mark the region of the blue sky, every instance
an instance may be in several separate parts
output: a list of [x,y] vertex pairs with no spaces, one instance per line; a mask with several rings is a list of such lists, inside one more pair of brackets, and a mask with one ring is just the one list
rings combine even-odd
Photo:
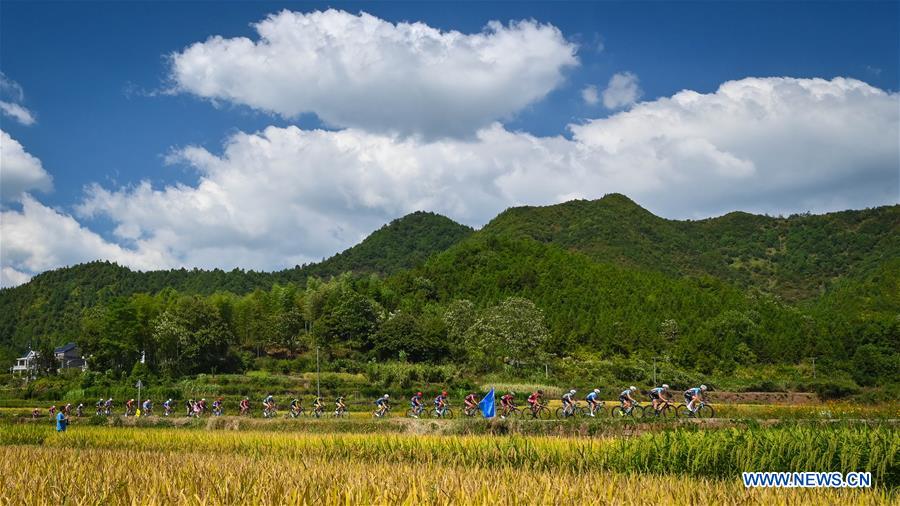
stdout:
[[[104,257],[141,269],[174,266],[278,268],[322,258],[352,244],[382,222],[423,207],[478,227],[508,205],[555,203],[570,197],[597,198],[609,191],[623,191],[654,212],[674,218],[699,218],[738,209],[775,214],[810,210],[816,212],[897,202],[896,146],[886,137],[875,146],[846,147],[834,155],[842,165],[815,171],[797,169],[819,161],[804,154],[861,133],[855,122],[873,114],[881,120],[881,136],[896,128],[900,19],[897,2],[587,2],[469,3],[99,2],[3,2],[0,6],[0,69],[5,77],[4,100],[27,109],[37,119],[29,126],[7,114],[0,119],[4,133],[41,164],[53,187],[23,186],[29,196],[8,198],[3,204],[4,285],[15,284],[44,269]],[[376,89],[383,81],[362,82],[374,90],[358,107],[385,102],[384,118],[377,106],[353,118],[353,108],[285,90],[279,96],[255,96],[249,87],[239,97],[213,96],[250,70],[221,63],[197,71],[198,60],[185,61],[192,73],[176,76],[169,57],[211,37],[260,39],[253,24],[286,8],[298,17],[329,8],[342,10],[351,21],[362,10],[384,23],[419,22],[440,32],[497,33],[484,27],[494,19],[513,33],[511,22],[532,20],[559,33],[542,32],[511,73],[547,67],[541,75],[472,87],[458,97],[445,90],[421,99],[427,104],[443,101],[457,106],[412,109],[423,124],[410,127],[410,116],[387,111],[413,90]],[[646,136],[655,123],[645,119],[672,105],[670,98],[684,90],[717,97],[701,113],[728,115],[728,99],[741,102],[749,118],[756,117],[743,98],[716,96],[723,82],[777,77],[795,78],[797,89],[746,81],[774,96],[772,117],[809,117],[809,123],[758,126],[798,137],[775,165],[760,153],[771,140],[735,131],[736,139],[698,132],[699,125],[718,122],[720,117],[699,121],[700,112],[679,105],[670,133]],[[197,219],[188,226],[172,218],[149,217],[173,206],[191,214],[244,213],[243,202],[257,210],[268,201],[265,186],[207,206],[206,185],[228,193],[227,182],[249,174],[290,180],[297,190],[254,219]],[[336,140],[306,138],[316,127],[349,135],[365,145],[388,143],[378,178],[365,155],[323,169],[333,155],[313,164],[310,143]],[[783,185],[714,180],[708,188],[718,197],[676,199],[660,188],[664,182],[697,187],[693,167],[708,165],[708,174],[784,181]],[[543,167],[574,158],[585,149],[603,149],[603,158],[580,159],[541,171],[516,158],[519,141],[553,155]],[[800,97],[817,77],[847,96],[837,105]],[[56,226],[70,234],[38,250],[13,238]],[[332,64],[286,76],[276,70],[268,80],[285,79],[280,90],[310,87],[310,75],[333,68]],[[497,104],[496,112],[460,114],[458,129],[440,127],[471,97],[472,103]],[[490,167],[464,178],[447,153],[478,159]],[[604,106],[603,94],[618,73],[627,86],[615,107]],[[271,142],[264,162],[254,166],[253,140],[239,137],[245,133]],[[342,82],[316,82],[335,90],[335,100],[353,105],[360,95],[342,90]],[[355,171],[394,183],[382,191],[374,181],[362,189],[353,185]],[[622,138],[633,154],[610,159],[609,138]],[[815,123],[827,115],[848,131],[823,134]],[[653,159],[678,156],[652,168],[634,156],[654,149]],[[443,167],[443,175],[421,184],[430,164]],[[405,158],[415,167],[401,175],[391,161]],[[198,82],[209,69],[220,73],[220,82]],[[304,57],[300,51],[272,65],[282,67]],[[881,94],[873,94],[834,78],[848,78]],[[295,231],[297,238],[280,249],[271,247]],[[596,104],[585,101],[585,87],[596,89]],[[409,71],[422,76],[421,61],[412,59]],[[327,181],[317,170],[349,176]],[[478,192],[455,187],[450,181],[460,180]],[[150,183],[146,193],[135,190],[142,180]],[[224,143],[234,144],[234,153],[223,153]],[[296,167],[297,173],[284,173],[286,163]],[[541,56],[548,46],[556,56]],[[584,174],[598,165],[600,174]]]

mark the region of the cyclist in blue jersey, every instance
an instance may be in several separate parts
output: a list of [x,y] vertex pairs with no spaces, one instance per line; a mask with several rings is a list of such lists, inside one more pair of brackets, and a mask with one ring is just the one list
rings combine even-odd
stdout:
[[414,418],[418,418],[421,414],[423,410],[423,405],[422,400],[423,392],[418,392],[410,399],[410,403],[412,410]]
[[703,401],[703,394],[707,389],[707,385],[702,385],[699,387],[695,387],[688,390],[684,392],[684,398],[688,409],[691,413],[692,417],[695,412],[694,404]]
[[596,388],[588,394],[585,399],[590,409],[589,415],[592,417],[595,417],[595,412],[597,408],[602,405],[602,401],[601,401],[599,396],[600,390]]
[[671,394],[668,384],[664,384],[660,387],[655,387],[649,391],[649,395],[653,407],[657,415],[659,414],[658,409],[667,402],[671,402]]
[[636,386],[630,386],[629,388],[621,392],[619,398],[623,408],[626,410],[630,410],[635,403],[637,402],[634,398],[632,394],[638,390]]

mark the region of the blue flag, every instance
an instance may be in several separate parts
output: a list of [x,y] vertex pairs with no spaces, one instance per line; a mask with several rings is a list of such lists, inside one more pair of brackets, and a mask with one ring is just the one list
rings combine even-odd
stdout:
[[496,413],[495,408],[495,393],[494,388],[493,387],[479,403],[479,407],[481,410],[485,418],[490,418],[494,417]]

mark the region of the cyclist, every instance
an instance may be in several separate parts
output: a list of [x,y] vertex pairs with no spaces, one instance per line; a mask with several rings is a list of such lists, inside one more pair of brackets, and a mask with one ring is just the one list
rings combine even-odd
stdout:
[[202,415],[206,412],[207,408],[207,402],[205,398],[202,398],[197,404],[194,409],[198,412],[198,416]]
[[34,408],[32,412],[32,418],[35,419],[39,418],[40,416],[40,412],[39,408]]
[[505,419],[505,418],[509,411],[515,408],[514,399],[515,395],[513,392],[509,392],[501,397],[501,411],[502,409],[501,419]]
[[633,398],[632,393],[637,391],[637,387],[631,386],[625,390],[620,393],[619,400],[627,412],[629,412],[632,407],[637,401]]
[[195,409],[194,408],[195,403],[193,399],[189,399],[185,401],[186,412],[186,416],[190,417],[194,416]]
[[80,402],[76,409],[76,416],[80,419],[83,415],[84,404]]
[[125,405],[126,409],[125,416],[132,416],[133,414],[133,410],[135,401],[133,398],[126,401]]
[[414,418],[419,418],[423,410],[423,405],[422,400],[423,392],[418,392],[410,399],[410,403]]
[[688,390],[684,392],[684,397],[687,407],[690,412],[692,417],[695,412],[694,403],[703,401],[703,393],[707,390],[707,386],[704,384],[699,387],[695,387]]
[[302,408],[300,400],[295,398],[290,401],[290,409],[291,415],[295,417],[299,415]]
[[113,400],[114,399],[110,398],[105,401],[104,406],[106,416],[110,416],[112,413],[113,404]]
[[527,399],[527,403],[528,403],[533,414],[537,413],[540,406],[543,394],[543,390],[538,390],[529,395]]
[[377,407],[377,417],[383,417],[387,412],[390,407],[389,402],[389,394],[386,393],[381,397],[376,400],[375,403]]
[[73,406],[69,403],[67,403],[64,407],[62,411],[68,416],[71,412],[71,407]]
[[576,389],[571,389],[569,392],[565,393],[562,397],[563,410],[566,415],[571,414],[575,404],[575,400],[574,397],[576,393]]
[[101,416],[103,413],[103,409],[105,402],[101,397],[95,405],[96,409],[96,416]]
[[322,397],[316,397],[313,404],[314,410],[314,414],[317,418],[321,416],[321,415],[324,410],[324,404],[321,398]]
[[442,391],[434,400],[435,415],[441,417],[444,415],[448,396],[448,391]]
[[249,414],[250,406],[250,402],[248,397],[245,397],[245,398],[241,400],[239,404],[240,408],[240,415],[245,415]]
[[223,412],[223,397],[219,397],[213,402],[212,406],[213,410],[213,414],[216,416],[221,416]]
[[143,404],[142,407],[143,413],[141,413],[145,416],[150,416],[152,413],[152,402],[150,399],[146,399]]
[[588,416],[595,417],[595,413],[598,407],[602,405],[602,401],[599,399],[600,390],[596,388],[593,391],[589,392],[585,399],[590,409]]
[[172,399],[170,398],[163,402],[164,412],[164,416],[168,417],[173,411],[174,404]]
[[272,394],[268,394],[266,398],[265,398],[263,402],[264,408],[264,412],[267,413],[270,411],[274,411],[275,407],[275,402],[274,398]]
[[341,395],[336,398],[335,403],[335,412],[334,412],[336,416],[340,416],[342,414],[346,411],[346,405],[344,401],[344,397],[345,396]]
[[469,393],[464,399],[464,403],[466,411],[472,411],[478,409],[478,402],[475,393]]
[[57,406],[53,405],[49,408],[48,409],[49,415],[52,419],[55,416],[56,412],[56,407]]
[[659,414],[659,409],[672,399],[668,384],[663,384],[662,386],[653,388],[649,392],[649,396],[651,400],[651,403],[658,417]]

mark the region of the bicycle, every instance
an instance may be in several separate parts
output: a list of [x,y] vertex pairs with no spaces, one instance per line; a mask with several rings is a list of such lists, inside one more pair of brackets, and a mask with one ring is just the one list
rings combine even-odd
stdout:
[[648,406],[644,408],[644,417],[654,416],[657,417],[661,417],[665,419],[671,419],[676,417],[676,406],[672,404],[669,400],[661,399],[662,404],[658,405],[658,407],[654,409],[652,405]]
[[212,414],[215,416],[222,416],[224,412],[224,410],[222,406],[217,406],[212,409]]
[[547,420],[551,418],[552,414],[549,408],[548,408],[543,404],[537,404],[529,409],[527,413],[530,413],[532,419],[536,419]]
[[505,408],[501,405],[500,410],[501,414],[501,418],[519,418],[523,417],[523,410],[519,407],[515,405]]
[[453,412],[448,403],[442,408],[433,408],[428,411],[428,416],[435,418],[453,419]]
[[[599,401],[596,405],[593,410],[593,417],[601,417],[606,415],[605,406],[604,401]],[[588,417],[592,416],[590,406],[582,409],[583,415]]]
[[168,406],[165,408],[164,416],[167,417],[168,417],[174,413],[174,409],[172,407]]
[[290,409],[289,416],[292,418],[297,418],[302,416],[305,410],[302,406],[298,406]]
[[339,407],[341,408],[337,408],[332,412],[331,416],[335,418],[343,418],[347,416],[347,411],[346,407]]
[[277,409],[275,405],[270,405],[272,406],[265,406],[263,412],[263,417],[266,418],[273,418],[277,417]]
[[422,418],[428,416],[427,411],[423,404],[416,407],[410,407],[406,412],[406,417],[411,418]]
[[467,417],[473,417],[480,413],[480,410],[478,406],[465,406],[463,410],[463,414]]
[[324,407],[322,406],[314,406],[314,409],[312,413],[312,416],[316,418],[321,418],[321,417],[324,412]]
[[391,407],[387,405],[382,406],[377,408],[373,411],[373,418],[387,418],[391,410]]
[[644,415],[644,408],[637,402],[633,402],[631,406],[627,408],[621,405],[613,407],[610,412],[611,416],[621,418],[627,416],[638,419],[642,418]]
[[715,418],[715,409],[704,401],[699,401],[699,404],[693,412],[689,410],[686,404],[679,404],[675,409],[676,417],[693,418]]
[[562,407],[557,408],[555,414],[557,419],[564,420],[572,418],[576,418],[585,416],[585,412],[583,407],[581,407],[577,401],[574,401],[568,408]]

